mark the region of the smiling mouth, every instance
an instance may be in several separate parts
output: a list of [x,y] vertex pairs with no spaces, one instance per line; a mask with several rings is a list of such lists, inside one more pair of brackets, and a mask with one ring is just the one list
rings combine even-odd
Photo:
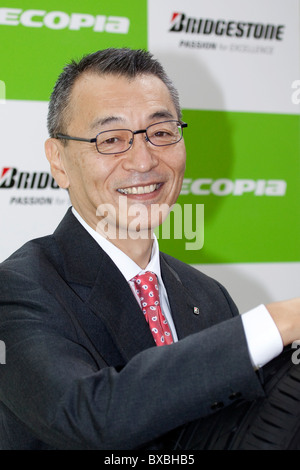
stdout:
[[137,194],[149,194],[155,191],[161,187],[161,186],[160,182],[159,184],[153,184],[145,186],[138,186],[126,188],[121,188],[117,190],[119,192],[126,195]]

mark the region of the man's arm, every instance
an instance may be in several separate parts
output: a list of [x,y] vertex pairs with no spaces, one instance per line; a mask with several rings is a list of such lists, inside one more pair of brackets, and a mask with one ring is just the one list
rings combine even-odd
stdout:
[[[12,272],[0,272],[1,297],[0,308],[0,335],[7,347],[7,360],[0,370],[0,398],[7,408],[39,439],[58,449],[132,449],[137,448],[179,426],[195,419],[206,416],[221,406],[229,405],[235,393],[240,393],[248,400],[263,394],[262,386],[250,363],[241,320],[238,316],[190,336],[168,347],[150,348],[136,355],[126,364],[119,368],[117,364],[102,368],[97,365],[84,335],[74,324],[64,306],[64,298],[54,300],[52,295],[39,285]],[[107,335],[102,341],[110,341]]]

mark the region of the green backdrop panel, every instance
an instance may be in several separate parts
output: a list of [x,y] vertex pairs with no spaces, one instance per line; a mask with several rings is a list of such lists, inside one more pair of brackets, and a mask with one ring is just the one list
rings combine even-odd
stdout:
[[[195,208],[197,204],[204,204],[204,245],[200,250],[186,249],[187,240],[182,229],[183,240],[163,240],[162,232],[158,231],[161,249],[189,263],[256,262],[300,261],[300,193],[300,176],[299,143],[300,117],[296,115],[284,115],[249,113],[184,110],[183,117],[189,126],[185,131],[185,139],[187,150],[187,165],[183,193],[179,199],[181,204],[192,204],[194,208],[194,217],[190,224],[195,230],[196,216]],[[199,215],[197,231],[201,231],[201,219]],[[176,222],[166,221],[173,227]],[[182,221],[186,213],[182,209]]]
[[121,0],[112,0],[108,2],[99,2],[92,0],[77,3],[70,0],[43,0],[11,0],[0,7],[1,70],[0,77],[6,84],[6,99],[35,100],[48,100],[55,81],[63,66],[73,58],[78,59],[84,54],[108,47],[124,47],[147,48],[147,5],[146,0],[140,0],[137,7],[137,2],[125,2]]

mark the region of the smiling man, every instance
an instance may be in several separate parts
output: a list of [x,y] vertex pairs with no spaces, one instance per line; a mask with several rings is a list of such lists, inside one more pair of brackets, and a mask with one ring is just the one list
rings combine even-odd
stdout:
[[[145,74],[134,77],[120,76],[109,73],[102,75],[87,71],[76,80],[70,96],[70,102],[64,114],[71,114],[72,118],[68,126],[68,135],[58,133],[52,134],[59,138],[49,139],[46,143],[46,153],[50,162],[53,176],[61,187],[68,188],[73,207],[91,228],[96,230],[129,255],[143,268],[148,264],[152,245],[152,232],[164,219],[177,199],[181,189],[185,167],[185,147],[182,138],[183,124],[167,87],[163,81],[156,76]],[[136,238],[137,228],[132,221],[140,212],[142,216],[138,218],[139,226],[141,250],[137,248]],[[72,135],[81,138],[97,135],[95,142],[73,140]],[[101,230],[101,212],[108,212],[105,218],[107,231]],[[135,233],[131,234],[131,228]]]
[[186,156],[182,130],[188,125],[182,122],[177,92],[161,66],[148,52],[128,49],[108,49],[91,54],[66,66],[55,85],[49,105],[48,126],[50,136],[45,146],[52,173],[58,184],[69,191],[72,206],[52,235],[28,242],[0,266],[0,336],[6,347],[6,363],[0,367],[0,449],[172,449],[172,431],[196,419],[206,417],[240,397],[251,400],[264,395],[262,376],[257,370],[281,352],[284,345],[300,337],[300,299],[262,305],[241,316],[226,290],[219,283],[180,261],[160,252],[153,230],[163,221],[178,197],[183,179]]

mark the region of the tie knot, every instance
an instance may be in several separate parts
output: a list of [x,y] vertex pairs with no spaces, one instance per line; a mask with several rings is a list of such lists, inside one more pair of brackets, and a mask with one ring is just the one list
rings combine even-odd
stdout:
[[136,291],[141,301],[141,304],[143,308],[151,306],[155,306],[159,305],[159,292],[158,281],[155,273],[150,272],[146,272],[146,273],[136,276],[132,279],[135,283],[136,287]]

